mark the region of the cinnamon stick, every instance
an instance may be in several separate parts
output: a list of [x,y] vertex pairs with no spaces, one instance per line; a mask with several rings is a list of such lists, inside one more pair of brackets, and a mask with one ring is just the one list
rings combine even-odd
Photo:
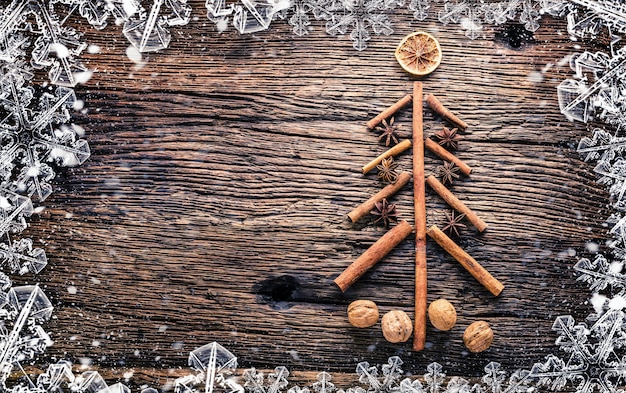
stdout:
[[364,175],[373,169],[384,159],[388,158],[388,157],[397,155],[406,150],[410,148],[412,144],[411,140],[407,139],[402,141],[377,157],[364,166],[363,165],[362,171]]
[[423,87],[421,81],[415,81],[413,88],[413,140],[415,144],[413,151],[414,200],[416,235],[415,248],[416,252],[415,269],[415,318],[413,350],[419,351],[425,348],[426,339],[427,282],[426,249],[426,210],[424,169],[423,118]]
[[405,186],[411,178],[411,174],[408,172],[403,172],[399,174],[396,182],[388,185],[381,190],[366,201],[351,211],[348,216],[353,223],[356,222],[371,211],[374,207],[376,203],[393,195]]
[[460,170],[464,175],[469,176],[471,172],[471,168],[464,162],[436,142],[429,138],[425,139],[425,147],[432,152],[438,156],[442,159],[446,161],[454,163]]
[[495,296],[497,296],[502,292],[504,285],[496,279],[482,266],[435,225],[432,225],[427,232],[428,236],[435,240],[438,244],[456,260],[477,280],[488,290]]
[[401,220],[396,226],[391,229],[371,246],[334,280],[335,284],[344,292],[352,285],[367,271],[378,262],[409,235],[413,230],[412,226],[405,220]]
[[463,213],[476,229],[480,232],[484,231],[489,226],[484,221],[477,216],[475,212],[474,212],[461,201],[450,191],[434,176],[431,175],[426,179],[426,183],[454,209],[460,213]]
[[373,129],[385,119],[389,118],[406,105],[412,101],[412,97],[409,93],[401,99],[383,111],[375,117],[366,123],[367,128]]
[[443,105],[432,93],[427,97],[426,101],[431,109],[438,114],[443,118],[447,120],[462,130],[464,130],[468,127],[467,123],[460,119]]

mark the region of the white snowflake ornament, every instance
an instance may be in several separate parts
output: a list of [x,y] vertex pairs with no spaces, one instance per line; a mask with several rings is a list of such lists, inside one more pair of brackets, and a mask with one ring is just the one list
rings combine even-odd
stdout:
[[243,387],[230,377],[237,368],[237,358],[229,351],[217,343],[214,342],[198,348],[191,352],[188,359],[189,366],[201,373],[196,375],[191,375],[177,379],[174,384],[174,391],[177,393],[200,393],[198,392],[212,393],[219,390],[225,393],[243,393]]
[[231,17],[233,25],[241,34],[258,32],[268,29],[276,13],[289,8],[292,3],[288,0],[207,0],[205,4],[207,11],[207,15],[208,19],[219,25],[227,22]]
[[326,27],[327,33],[334,36],[348,33],[353,42],[353,46],[356,50],[361,51],[367,49],[367,44],[371,39],[370,29],[375,35],[389,35],[393,33],[393,29],[390,21],[386,13],[398,6],[398,2],[379,0],[343,0],[336,1],[332,11],[332,15],[331,20],[327,22]]
[[132,45],[140,52],[149,52],[158,51],[167,48],[171,40],[171,34],[168,28],[174,26],[185,25],[190,21],[191,9],[186,0],[153,0],[151,7],[147,12],[141,9],[124,24],[123,33]]
[[535,364],[530,373],[531,377],[537,380],[537,387],[547,387],[551,390],[558,391],[562,390],[569,384],[575,385],[575,393],[615,392],[618,386],[623,386],[626,375],[626,362],[623,349],[626,345],[626,337],[625,314],[620,311],[610,311],[599,317],[590,327],[583,323],[576,324],[574,319],[570,316],[558,317],[554,323],[553,328],[559,335],[556,344],[567,354],[565,360],[551,354],[544,363]]

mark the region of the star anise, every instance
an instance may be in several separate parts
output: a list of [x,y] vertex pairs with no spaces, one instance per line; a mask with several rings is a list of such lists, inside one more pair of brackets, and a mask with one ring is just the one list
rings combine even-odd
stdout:
[[458,179],[459,175],[458,173],[460,169],[452,162],[444,162],[443,165],[439,166],[438,171],[440,176],[442,180],[441,179],[442,184],[452,184],[454,179]]
[[450,235],[454,234],[459,238],[459,228],[466,228],[466,225],[461,222],[465,217],[465,214],[459,214],[457,215],[455,211],[451,209],[451,213],[445,212],[446,220],[445,224],[442,229],[444,231],[448,231]]
[[439,144],[445,147],[449,150],[458,150],[458,141],[463,138],[458,134],[458,128],[450,129],[444,126],[442,130],[435,132],[435,137],[439,140]]
[[398,175],[394,170],[399,166],[394,161],[393,157],[389,157],[388,159],[383,159],[380,164],[376,167],[379,171],[377,176],[383,183],[387,184],[391,184],[396,182]]
[[389,204],[386,198],[381,201],[375,203],[375,208],[369,212],[371,214],[378,217],[374,222],[374,224],[381,223],[387,228],[391,221],[397,222],[397,216],[398,216],[395,204]]
[[381,140],[386,137],[385,145],[388,147],[392,139],[395,144],[399,143],[397,137],[398,133],[398,126],[394,125],[395,118],[392,117],[388,123],[384,118],[382,121],[382,125],[377,126],[382,129],[382,132],[378,139]]

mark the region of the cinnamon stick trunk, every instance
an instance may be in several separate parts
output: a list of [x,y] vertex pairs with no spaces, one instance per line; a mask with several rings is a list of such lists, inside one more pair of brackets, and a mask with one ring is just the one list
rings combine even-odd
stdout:
[[414,200],[416,235],[415,248],[416,252],[415,267],[415,318],[413,350],[419,351],[425,348],[426,339],[427,282],[426,249],[426,212],[424,166],[423,105],[423,87],[420,81],[414,82],[413,97],[413,168]]

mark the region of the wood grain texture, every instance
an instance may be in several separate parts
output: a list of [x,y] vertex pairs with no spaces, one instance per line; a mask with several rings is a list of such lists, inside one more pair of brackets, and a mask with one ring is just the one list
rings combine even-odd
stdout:
[[[125,370],[158,368],[163,372],[146,372],[160,382],[168,369],[185,368],[188,351],[216,339],[239,357],[241,367],[271,368],[280,364],[302,371],[327,370],[349,374],[362,359],[378,365],[392,355],[401,355],[409,372],[423,375],[428,362],[440,362],[451,375],[478,376],[489,361],[498,361],[507,369],[529,366],[556,351],[551,324],[557,315],[572,314],[580,320],[591,311],[586,286],[576,282],[572,267],[590,242],[604,244],[607,194],[594,181],[590,166],[581,162],[574,150],[577,140],[589,133],[584,126],[567,122],[558,111],[555,86],[571,72],[559,61],[573,51],[563,20],[548,20],[525,47],[516,50],[493,38],[470,42],[452,27],[441,26],[432,18],[417,26],[408,11],[398,11],[395,34],[373,38],[366,52],[354,52],[348,39],[327,37],[319,27],[306,38],[293,38],[285,22],[277,22],[269,32],[240,36],[232,31],[218,34],[204,18],[203,1],[190,1],[199,19],[175,31],[170,50],[148,56],[144,66],[133,65],[124,55],[127,44],[115,26],[103,32],[87,31],[87,40],[102,47],[102,54],[89,55],[88,65],[97,71],[92,80],[78,91],[89,110],[75,120],[86,128],[93,156],[82,166],[65,172],[43,212],[32,220],[28,235],[42,240],[51,263],[39,277],[56,305],[55,319],[48,324],[55,341],[48,358],[88,359],[119,378]],[[343,295],[331,281],[385,232],[364,219],[353,226],[345,214],[382,188],[374,173],[361,175],[360,167],[385,150],[376,133],[365,129],[365,122],[412,90],[412,81],[395,62],[393,50],[402,37],[418,28],[436,34],[445,53],[440,67],[424,81],[424,93],[433,93],[468,124],[457,155],[474,170],[452,186],[453,192],[490,225],[483,234],[468,228],[458,243],[507,287],[496,299],[433,242],[428,242],[428,302],[445,297],[457,307],[458,324],[451,332],[439,332],[428,325],[426,350],[412,352],[409,344],[386,344],[378,326],[359,330],[350,326],[344,309],[355,299],[373,299],[383,313],[398,308],[413,316],[414,286],[414,242],[406,240]],[[497,334],[491,350],[471,355],[463,348],[462,331],[477,319],[487,320]],[[426,190],[427,224],[442,225],[446,205],[432,190]],[[414,224],[412,187],[408,186],[393,197],[402,218]],[[411,132],[411,109],[405,107],[395,118],[407,138]],[[445,124],[424,107],[425,136]],[[425,158],[427,176],[442,162],[428,151]],[[411,152],[398,156],[401,171],[411,168]]]

